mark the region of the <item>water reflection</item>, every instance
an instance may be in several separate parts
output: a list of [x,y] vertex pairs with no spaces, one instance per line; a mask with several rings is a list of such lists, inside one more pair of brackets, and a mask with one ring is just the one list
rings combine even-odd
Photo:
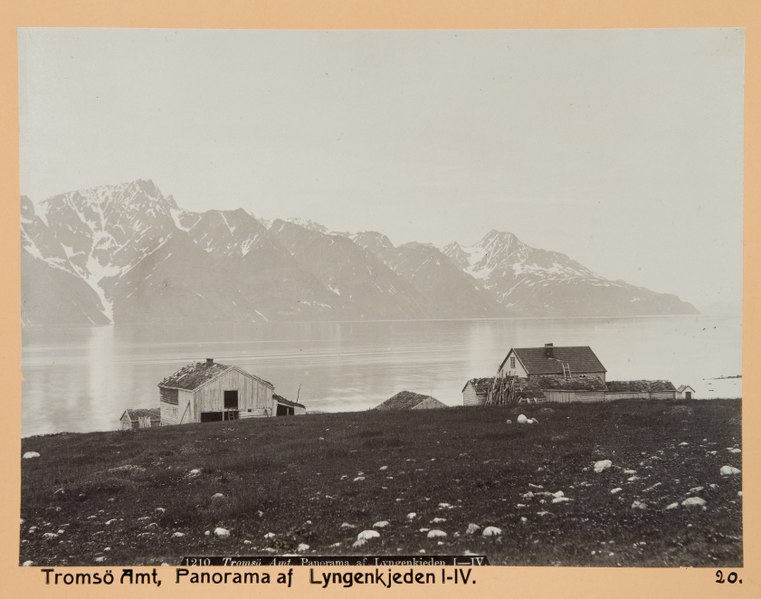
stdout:
[[332,411],[370,408],[403,389],[432,394],[448,405],[461,404],[461,388],[468,378],[493,374],[510,346],[533,346],[551,342],[560,345],[591,345],[608,370],[609,379],[661,378],[692,385],[700,396],[740,396],[740,380],[709,381],[705,378],[741,373],[741,325],[738,319],[713,320],[695,316],[627,319],[538,319],[325,323],[259,323],[248,326],[223,325],[25,329],[21,364],[24,372],[22,422],[23,435],[63,431],[116,429],[119,417],[126,407],[157,407],[157,382],[187,362],[213,357],[223,363],[235,364],[274,383],[279,393],[293,399],[301,385],[301,399],[310,409]]

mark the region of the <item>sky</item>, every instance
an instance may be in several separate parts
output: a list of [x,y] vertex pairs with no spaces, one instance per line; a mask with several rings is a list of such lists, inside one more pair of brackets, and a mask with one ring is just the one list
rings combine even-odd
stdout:
[[244,208],[265,219],[297,217],[316,221],[335,231],[381,230],[395,242],[474,243],[491,229],[511,232],[530,245],[565,253],[601,275],[677,295],[703,309],[713,303],[739,304],[742,286],[743,85],[745,32],[741,29],[622,30],[357,31],[68,29],[19,29],[21,193],[37,201],[72,190],[148,177],[185,209]]

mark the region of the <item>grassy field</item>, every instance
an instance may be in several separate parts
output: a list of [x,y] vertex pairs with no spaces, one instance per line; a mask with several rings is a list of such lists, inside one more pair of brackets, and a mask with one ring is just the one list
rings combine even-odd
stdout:
[[[487,554],[492,563],[518,565],[653,566],[738,566],[742,564],[741,474],[721,476],[721,466],[741,467],[740,400],[688,401],[621,401],[604,404],[569,404],[445,409],[428,411],[343,413],[178,426],[144,431],[54,435],[22,439],[22,451],[39,451],[40,458],[22,460],[22,480],[20,564],[30,559],[34,565],[176,563],[182,555],[343,554]],[[352,546],[358,534],[383,520],[380,537],[357,549]],[[490,537],[466,532],[470,524],[499,527],[503,534]],[[705,499],[705,506],[687,507],[680,503],[690,496]],[[613,466],[597,474],[592,467],[599,460],[610,460]],[[516,424],[519,413],[538,419],[536,424]],[[444,531],[447,537],[428,538],[428,528]],[[230,530],[228,539],[214,536],[217,526]]]

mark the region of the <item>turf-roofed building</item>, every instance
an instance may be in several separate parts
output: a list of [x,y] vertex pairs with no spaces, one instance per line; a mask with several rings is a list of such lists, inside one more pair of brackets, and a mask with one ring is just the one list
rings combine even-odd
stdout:
[[210,358],[203,362],[190,363],[159,383],[161,425],[234,420],[244,418],[302,414],[307,411],[302,404],[289,401],[274,393],[274,385],[238,367],[221,364]]

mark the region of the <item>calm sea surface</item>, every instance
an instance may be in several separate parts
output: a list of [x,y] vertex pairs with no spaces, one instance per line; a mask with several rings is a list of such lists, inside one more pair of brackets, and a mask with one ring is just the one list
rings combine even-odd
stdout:
[[22,394],[22,435],[115,429],[125,408],[158,407],[158,381],[188,362],[211,357],[223,363],[237,365],[275,384],[277,393],[294,400],[301,385],[300,400],[309,410],[348,411],[370,408],[403,389],[429,394],[450,405],[461,405],[461,389],[468,378],[493,375],[510,346],[565,345],[590,345],[608,370],[608,379],[670,379],[675,385],[690,384],[701,398],[741,396],[741,379],[713,379],[741,373],[741,319],[683,316],[621,319],[523,319],[322,323],[271,323],[251,325],[175,326],[24,329],[21,366],[25,377]]

